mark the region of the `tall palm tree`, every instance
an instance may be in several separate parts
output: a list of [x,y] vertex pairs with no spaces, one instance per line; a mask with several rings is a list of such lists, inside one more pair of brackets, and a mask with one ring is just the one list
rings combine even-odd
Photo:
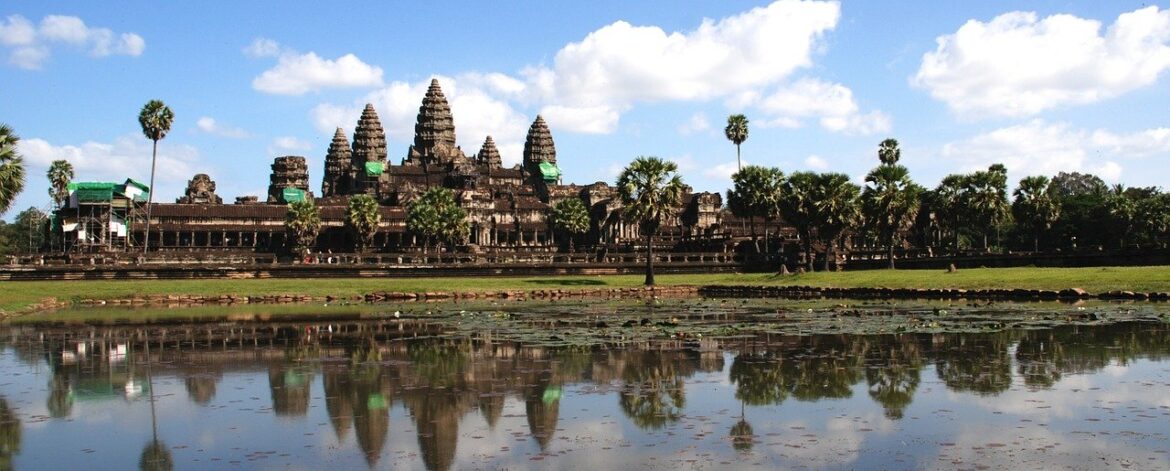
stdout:
[[23,189],[25,181],[25,171],[22,158],[18,151],[17,146],[20,139],[9,126],[0,123],[0,215],[10,209],[16,197]]
[[735,114],[728,117],[727,124],[725,128],[725,136],[736,145],[737,153],[737,171],[742,170],[742,165],[740,155],[740,146],[748,138],[749,132],[749,121],[744,114]]
[[58,208],[62,207],[66,204],[69,197],[68,185],[72,180],[74,176],[74,171],[72,166],[67,160],[55,160],[51,164],[47,172],[47,177],[50,184],[48,191],[52,201]]
[[895,164],[886,164],[883,157],[883,164],[872,170],[866,177],[866,186],[862,195],[862,206],[867,224],[877,232],[881,242],[887,247],[888,268],[895,269],[894,247],[900,240],[903,233],[914,221],[919,210],[921,195],[924,190],[910,179],[906,167]]
[[988,235],[992,230],[997,232],[1010,215],[1010,205],[1007,198],[1007,169],[1001,164],[994,164],[986,171],[979,171],[970,175],[967,182],[969,195],[966,199],[969,212],[982,229],[984,250],[988,250]]
[[645,286],[654,285],[653,260],[653,248],[654,238],[664,220],[670,216],[681,202],[685,186],[677,173],[678,167],[674,162],[666,161],[656,157],[637,157],[623,170],[616,181],[616,185],[623,207],[623,217],[626,221],[638,223],[641,231],[646,236],[646,269]]
[[354,235],[358,251],[363,253],[371,244],[381,221],[378,203],[373,196],[366,194],[360,194],[349,198],[346,214],[346,225]]
[[143,253],[146,253],[149,247],[149,239],[153,196],[155,192],[154,182],[158,141],[164,138],[171,128],[174,120],[174,112],[160,100],[150,100],[141,110],[138,119],[144,135],[153,142],[151,172],[148,195],[145,238],[143,246]]
[[1039,241],[1045,231],[1049,230],[1055,222],[1059,219],[1061,207],[1057,198],[1057,188],[1046,176],[1029,176],[1021,180],[1013,193],[1015,200],[1012,206],[1012,211],[1017,221],[1031,229],[1034,245],[1034,251],[1039,252]]
[[320,211],[311,199],[307,199],[290,203],[286,214],[285,227],[293,242],[293,248],[302,259],[316,243],[321,224]]
[[851,182],[848,175],[840,173],[825,173],[817,175],[813,198],[814,204],[813,220],[819,237],[826,247],[824,270],[829,272],[833,256],[836,254],[837,247],[841,245],[841,239],[845,232],[856,226],[860,219],[860,188]]
[[781,214],[785,221],[796,229],[799,237],[803,242],[803,247],[806,259],[807,270],[811,272],[813,268],[812,235],[815,198],[815,187],[817,179],[817,174],[813,172],[794,172],[781,185],[780,197],[778,201]]
[[780,193],[780,188],[784,178],[783,172],[777,168],[768,168],[760,166],[750,165],[732,175],[733,187],[727,194],[729,208],[736,217],[748,217],[750,225],[752,237],[756,252],[760,252],[754,223],[757,216],[768,220],[778,212],[778,201]]
[[898,140],[891,138],[887,138],[880,143],[879,146],[878,154],[881,164],[886,165],[896,165],[899,160],[901,155]]
[[933,192],[940,225],[951,230],[953,250],[958,251],[960,247],[960,235],[964,220],[968,218],[965,201],[968,196],[966,190],[969,175],[951,174],[943,178],[940,183]]

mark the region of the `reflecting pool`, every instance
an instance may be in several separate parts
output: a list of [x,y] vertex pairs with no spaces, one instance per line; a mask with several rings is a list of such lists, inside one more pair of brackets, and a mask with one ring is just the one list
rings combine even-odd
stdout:
[[[139,317],[124,312],[0,326],[0,469],[1013,469],[1170,469],[1170,323],[1158,305],[857,306],[788,304],[780,301],[678,300],[669,302],[494,305],[378,306],[284,318],[261,313]],[[857,332],[854,325],[868,325],[871,333]]]

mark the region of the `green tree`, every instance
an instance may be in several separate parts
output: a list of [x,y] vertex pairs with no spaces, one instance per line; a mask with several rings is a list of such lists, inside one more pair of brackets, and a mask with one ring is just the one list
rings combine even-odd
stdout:
[[987,171],[979,171],[970,175],[967,181],[967,195],[965,199],[967,210],[983,237],[983,248],[986,252],[989,248],[988,237],[991,232],[998,232],[1010,216],[1010,206],[1007,196],[1007,170],[1002,164],[992,164]]
[[897,140],[892,138],[887,138],[880,143],[878,153],[879,159],[882,165],[892,166],[897,164],[900,159],[901,154],[899,144]]
[[1165,246],[1164,239],[1170,231],[1170,193],[1157,192],[1149,197],[1145,198],[1138,202],[1135,212],[1136,225],[1145,240],[1156,243],[1160,242],[1163,247]]
[[940,183],[933,192],[933,199],[938,223],[944,232],[949,232],[952,237],[952,246],[957,252],[960,248],[960,238],[967,216],[966,210],[967,206],[966,201],[968,175],[950,174],[943,178]]
[[7,212],[14,202],[16,197],[23,189],[25,181],[25,170],[22,158],[18,151],[17,146],[20,139],[9,126],[0,123],[0,214]]
[[755,222],[756,217],[763,217],[766,221],[778,213],[779,196],[784,177],[783,172],[777,168],[768,168],[760,166],[750,165],[741,169],[732,176],[733,188],[728,191],[727,196],[729,209],[738,217],[749,219],[752,237],[756,252],[760,251],[758,243]]
[[567,236],[570,252],[574,251],[574,241],[575,237],[587,231],[590,225],[590,220],[588,211],[583,202],[578,198],[567,198],[553,205],[551,213],[552,222],[554,226],[558,231]]
[[737,153],[737,171],[742,170],[742,164],[740,156],[740,145],[747,140],[749,133],[749,121],[744,114],[735,114],[728,117],[727,124],[725,128],[725,137],[736,145]]
[[366,194],[359,194],[349,198],[346,213],[346,226],[353,234],[357,251],[362,254],[371,246],[381,220],[378,203],[373,196]]
[[1111,231],[1118,244],[1118,249],[1124,249],[1135,227],[1137,208],[1137,199],[1132,191],[1128,191],[1123,185],[1118,184],[1110,188],[1104,201],[1104,207],[1107,214]]
[[141,110],[138,118],[143,134],[153,142],[150,181],[148,195],[145,234],[143,249],[144,254],[148,251],[149,246],[152,206],[152,202],[155,191],[154,181],[157,156],[158,141],[164,138],[171,128],[174,120],[174,112],[160,100],[150,100]]
[[424,249],[432,240],[440,243],[457,244],[466,239],[470,232],[470,226],[466,219],[466,211],[457,205],[452,191],[442,187],[432,187],[411,202],[407,215],[406,223],[407,229],[426,238]]
[[1012,205],[1012,212],[1016,220],[1031,232],[1033,239],[1033,250],[1038,252],[1040,240],[1059,218],[1061,206],[1058,201],[1057,188],[1046,176],[1030,176],[1022,179],[1013,193],[1015,200]]
[[807,271],[813,271],[812,232],[814,225],[814,220],[817,174],[813,172],[794,172],[782,183],[779,200],[780,213],[786,222],[795,228],[802,243],[806,259]]
[[656,157],[643,157],[637,158],[622,171],[617,180],[616,185],[623,207],[623,217],[626,221],[637,223],[646,239],[646,270],[645,285],[654,285],[653,258],[653,249],[654,239],[664,219],[670,216],[680,204],[685,187],[681,178],[677,173],[677,166],[674,162],[666,161]]
[[813,224],[817,230],[818,237],[826,246],[824,270],[828,271],[845,232],[857,225],[860,220],[860,187],[850,181],[847,175],[839,173],[823,173],[816,176],[813,198]]
[[866,177],[866,186],[862,195],[862,206],[867,225],[876,231],[881,243],[887,248],[888,268],[895,269],[894,249],[916,218],[920,206],[921,196],[924,190],[910,179],[907,168],[893,163],[884,163],[887,159],[883,158],[883,164],[871,171]]
[[14,230],[12,244],[16,247],[20,247],[22,252],[31,254],[35,252],[43,245],[48,229],[49,218],[45,213],[34,207],[30,207],[16,215],[13,226]]
[[300,257],[306,256],[309,250],[315,246],[321,225],[321,221],[319,209],[312,200],[307,198],[301,201],[295,201],[289,204],[285,220],[285,228],[294,244],[294,249]]
[[56,160],[51,163],[46,175],[49,181],[49,187],[48,192],[56,208],[64,207],[67,203],[69,198],[69,193],[68,186],[74,177],[74,171],[72,166],[67,160]]

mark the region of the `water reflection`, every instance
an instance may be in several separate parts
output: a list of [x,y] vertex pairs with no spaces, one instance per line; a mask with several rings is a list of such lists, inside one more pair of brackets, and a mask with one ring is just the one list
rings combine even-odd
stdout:
[[[1034,392],[1055,388],[1068,376],[1089,374],[1142,359],[1160,361],[1170,352],[1170,331],[1165,324],[1125,323],[1096,327],[1074,326],[980,334],[793,335],[707,340],[701,345],[670,340],[604,347],[542,347],[493,340],[490,333],[458,337],[435,335],[435,326],[419,321],[356,321],[330,324],[249,325],[102,326],[85,328],[19,327],[5,332],[6,364],[47,369],[30,376],[46,387],[40,398],[32,388],[5,385],[0,394],[0,469],[12,469],[21,449],[21,414],[11,408],[8,398],[18,394],[23,403],[42,403],[53,427],[70,427],[61,418],[87,420],[88,405],[114,400],[151,402],[151,434],[138,456],[140,469],[170,469],[208,449],[231,450],[215,440],[192,447],[197,440],[182,429],[202,413],[181,417],[161,404],[156,425],[153,407],[160,382],[186,393],[185,403],[211,416],[232,404],[238,411],[224,411],[221,420],[234,424],[266,414],[280,418],[281,426],[322,424],[339,453],[288,457],[317,468],[352,455],[371,469],[415,464],[433,470],[457,469],[483,457],[503,467],[525,467],[505,456],[558,457],[583,447],[580,436],[609,426],[594,409],[619,411],[625,429],[623,441],[642,436],[645,446],[657,444],[654,437],[679,434],[698,417],[723,419],[716,434],[735,460],[776,454],[775,413],[798,409],[800,403],[862,404],[892,423],[905,423],[926,382],[936,381],[952,392],[992,398],[1021,385]],[[253,379],[268,390],[270,408],[238,406]],[[311,448],[322,440],[306,427],[302,443],[283,443],[290,449]],[[53,456],[37,456],[37,462],[53,468]],[[405,439],[416,443],[404,454]],[[238,440],[264,440],[253,435]],[[730,384],[730,390],[711,385]]]

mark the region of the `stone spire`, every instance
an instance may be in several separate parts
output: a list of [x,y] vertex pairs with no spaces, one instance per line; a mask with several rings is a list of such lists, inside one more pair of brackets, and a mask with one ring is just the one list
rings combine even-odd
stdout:
[[429,158],[437,157],[441,159],[451,150],[455,148],[456,140],[452,114],[448,103],[441,89],[437,79],[432,79],[419,110],[415,127],[414,149],[424,158]]
[[538,174],[539,170],[538,166],[542,161],[556,164],[556,152],[554,143],[549,129],[542,116],[538,115],[528,131],[523,153],[523,165],[525,170],[533,174]]
[[350,190],[351,151],[349,142],[342,128],[337,128],[327,152],[325,160],[324,176],[322,182],[322,196],[327,197],[336,194],[347,194]]
[[216,186],[215,182],[206,174],[201,173],[195,175],[189,182],[184,196],[177,199],[175,203],[182,204],[222,204],[222,198],[215,194]]
[[352,159],[353,168],[360,170],[366,162],[380,162],[385,163],[387,158],[387,143],[384,130],[372,104],[367,104],[364,109],[354,131]]
[[484,165],[491,169],[498,169],[502,167],[502,160],[493,138],[489,135],[485,140],[477,156],[477,160],[479,164]]
[[306,197],[312,198],[308,188],[309,175],[305,157],[301,156],[284,156],[275,158],[271,168],[270,182],[267,202],[272,203],[285,203],[282,192],[286,188],[295,188],[303,191]]

